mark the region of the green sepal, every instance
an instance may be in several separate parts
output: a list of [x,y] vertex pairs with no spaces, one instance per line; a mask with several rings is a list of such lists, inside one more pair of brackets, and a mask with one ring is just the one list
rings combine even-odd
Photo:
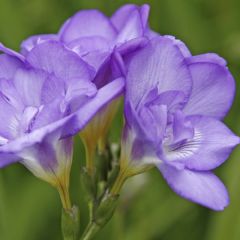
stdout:
[[77,206],[73,206],[71,210],[62,209],[62,221],[61,223],[64,240],[76,240],[78,239],[79,229],[80,223],[79,210]]
[[116,208],[119,196],[120,195],[111,196],[113,195],[107,195],[102,201],[97,209],[94,217],[94,221],[98,226],[102,227],[110,220],[113,215]]

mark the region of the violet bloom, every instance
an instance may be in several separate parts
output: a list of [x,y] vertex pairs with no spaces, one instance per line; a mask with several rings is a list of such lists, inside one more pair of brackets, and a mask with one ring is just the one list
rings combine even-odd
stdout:
[[130,59],[126,85],[125,117],[126,123],[123,139],[123,158],[130,168],[155,164],[172,189],[181,196],[195,202],[215,210],[221,210],[228,205],[229,201],[227,190],[223,184],[211,171],[223,163],[228,157],[232,150],[239,142],[239,138],[232,133],[221,121],[229,109],[233,100],[235,88],[234,80],[227,67],[225,60],[214,54],[207,54],[192,56],[184,44],[170,36],[153,38],[147,46],[138,52]]
[[[76,53],[85,61],[95,69],[94,82],[98,89],[115,79],[121,76],[125,76],[123,59],[131,53],[145,44],[147,39],[155,35],[148,27],[148,23],[149,5],[137,6],[133,4],[127,4],[116,11],[110,18],[106,16],[101,12],[97,10],[81,10],[65,22],[57,34],[52,34],[33,36],[24,41],[21,46],[24,55],[36,45],[45,42],[53,40],[59,41],[72,51]],[[116,98],[97,114],[81,133],[82,138],[87,152],[87,163],[92,160],[97,145],[99,146],[99,150],[103,151],[105,147],[105,143],[107,134],[119,105],[120,99]]]
[[22,48],[22,53],[25,54],[29,51],[36,45],[43,42],[51,40],[56,40],[62,42],[65,46],[78,54],[83,59],[95,68],[96,72],[107,62],[114,51],[117,51],[124,55],[138,46],[144,36],[151,36],[153,33],[148,28],[147,23],[149,11],[149,5],[144,5],[140,7],[132,4],[127,4],[122,7],[109,18],[101,12],[97,10],[83,10],[78,12],[64,23],[57,34],[49,34],[33,36],[24,41],[21,46]]
[[89,65],[79,58],[77,54],[64,47],[61,43],[52,41],[50,42],[45,42],[34,47],[25,57],[1,45],[0,49],[6,53],[0,55],[0,122],[0,154],[1,158],[0,163],[0,167],[18,161],[25,165],[28,168],[37,176],[55,186],[61,190],[67,189],[72,158],[72,136],[84,127],[100,108],[122,91],[124,86],[124,82],[122,78],[117,79],[99,90],[92,81],[92,77],[94,73],[93,69]]

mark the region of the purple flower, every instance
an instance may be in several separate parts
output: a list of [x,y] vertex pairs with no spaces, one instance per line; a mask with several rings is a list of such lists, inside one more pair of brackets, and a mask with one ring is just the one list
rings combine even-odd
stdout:
[[[65,22],[57,34],[51,34],[34,36],[29,38],[22,43],[22,53],[25,55],[35,46],[41,43],[53,40],[58,41],[65,45],[68,49],[76,53],[91,66],[95,69],[95,73],[93,81],[99,89],[100,88],[118,77],[125,76],[125,66],[124,62],[130,53],[134,52],[145,44],[147,39],[151,37],[155,34],[148,28],[148,23],[149,5],[144,5],[139,7],[133,4],[126,4],[114,13],[112,17],[108,18],[104,14],[97,10],[81,10]],[[81,136],[88,152],[88,155],[93,157],[97,144],[101,145],[104,149],[105,140],[113,118],[118,108],[120,99],[116,98],[98,113],[82,132]],[[93,137],[92,132],[95,133]]]
[[228,111],[233,101],[235,86],[234,80],[227,67],[225,60],[213,53],[192,56],[186,46],[181,42],[169,36],[153,38],[146,47],[133,55],[129,62],[126,83],[125,115],[126,123],[123,139],[123,158],[132,168],[152,164],[156,165],[172,189],[181,196],[215,210],[221,210],[228,205],[229,200],[227,191],[222,183],[211,171],[223,163],[228,157],[233,149],[239,142],[239,138],[232,133],[221,121]]
[[[33,47],[41,43],[54,40],[62,43],[70,50],[76,53],[91,66],[95,69],[95,73],[93,81],[99,89],[100,88],[118,77],[125,76],[125,71],[124,58],[141,47],[146,44],[147,38],[151,38],[154,34],[148,27],[148,23],[149,5],[137,6],[133,4],[126,4],[114,13],[112,17],[108,18],[104,14],[97,10],[81,10],[65,22],[57,34],[40,35],[31,37],[24,41],[21,46],[23,55],[28,53]],[[120,100],[118,97],[99,112],[81,133],[89,158],[93,157],[97,143],[103,151],[107,134],[119,105]]]
[[80,11],[66,21],[57,34],[50,34],[33,36],[24,41],[21,46],[22,48],[22,53],[25,54],[29,51],[36,45],[45,41],[54,40],[62,42],[68,48],[75,52],[88,63],[95,68],[96,72],[109,60],[112,53],[117,51],[124,55],[137,48],[142,42],[144,37],[149,37],[154,34],[148,27],[147,23],[148,19],[149,9],[149,5],[144,5],[140,7],[133,4],[127,4],[122,7],[109,18],[101,12],[97,10],[84,10]]
[[98,90],[96,86],[93,82],[94,70],[75,53],[69,50],[60,43],[55,41],[48,41],[37,45],[24,56],[17,53],[0,45],[0,50],[6,53],[0,55],[0,118],[1,122],[0,127],[0,167],[18,161],[22,163],[28,168],[37,176],[49,182],[57,188],[63,184],[68,186],[68,181],[72,158],[72,136],[79,132],[97,112],[101,108],[117,95],[122,92],[124,86],[124,82],[122,78],[117,79]]

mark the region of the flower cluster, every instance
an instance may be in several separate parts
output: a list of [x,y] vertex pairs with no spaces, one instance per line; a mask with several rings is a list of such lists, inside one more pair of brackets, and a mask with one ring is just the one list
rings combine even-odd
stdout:
[[79,133],[85,144],[87,155],[87,173],[92,181],[97,170],[94,161],[97,144],[102,151],[106,150],[108,132],[122,96],[124,97],[124,108],[125,124],[123,131],[121,144],[120,169],[117,177],[113,179],[113,184],[106,184],[105,193],[113,196],[117,195],[125,179],[155,166],[157,167],[172,189],[181,196],[215,210],[221,210],[228,205],[228,194],[223,184],[211,171],[223,163],[229,156],[234,147],[239,144],[239,138],[230,131],[222,121],[232,104],[235,90],[234,80],[226,65],[225,60],[213,53],[192,56],[185,44],[171,36],[161,36],[150,29],[148,23],[149,5],[138,6],[131,4],[122,7],[109,18],[97,10],[84,10],[79,12],[65,22],[57,34],[49,34],[33,36],[22,42],[20,54],[0,44],[0,69],[0,167],[16,162],[22,163],[38,177],[48,182],[57,188],[60,193],[65,209],[72,209],[68,194],[69,176],[71,167],[73,147],[73,136]]

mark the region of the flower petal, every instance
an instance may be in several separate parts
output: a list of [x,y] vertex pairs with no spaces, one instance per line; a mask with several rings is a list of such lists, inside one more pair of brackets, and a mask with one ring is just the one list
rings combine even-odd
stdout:
[[35,68],[43,70],[49,73],[53,73],[57,77],[66,81],[70,79],[76,78],[90,80],[93,74],[93,69],[86,63],[75,53],[65,48],[61,43],[52,41],[50,42],[45,42],[38,45],[29,52],[26,58],[29,64]]
[[[172,90],[181,91],[185,94],[187,99],[191,91],[192,83],[191,75],[185,63],[185,59],[181,52],[173,40],[167,37],[158,37],[151,40],[147,46],[140,50],[135,53],[129,62],[129,67],[127,77],[126,96],[133,104],[135,107],[147,93],[151,90],[157,87],[159,94],[166,91]],[[146,89],[149,90],[146,93]]]
[[16,154],[10,153],[0,153],[0,168],[2,168],[12,163],[19,161],[20,159]]
[[24,64],[17,58],[7,54],[0,54],[0,78],[11,79],[14,75],[17,69],[21,67],[23,67]]
[[1,43],[0,44],[0,52],[2,52],[14,57],[15,57],[21,61],[23,62],[25,61],[25,57],[17,52],[11,49],[6,47]]
[[229,203],[229,197],[226,189],[223,183],[215,175],[210,172],[198,172],[185,169],[183,170],[178,170],[173,167],[169,166],[165,164],[160,164],[159,169],[168,183],[171,188],[178,194],[183,197],[189,200],[197,203],[214,210],[219,211],[223,210]]
[[124,89],[125,83],[124,79],[123,78],[119,78],[101,88],[95,96],[95,97],[90,100],[81,108],[77,111],[74,118],[72,118],[64,129],[62,135],[64,137],[71,136],[75,134],[83,128],[93,116],[97,113],[99,109],[103,107],[113,99],[117,96],[121,94]]
[[42,35],[38,35],[32,36],[28,38],[21,43],[21,52],[24,56],[25,55],[30,51],[38,44],[42,43],[46,41],[53,40],[58,40],[58,35],[56,34],[40,34]]
[[74,135],[85,126],[100,108],[102,107],[123,91],[125,82],[123,78],[119,78],[110,83],[106,86],[100,89],[95,97],[93,98],[76,112],[64,118],[40,128],[35,130],[30,133],[16,139],[17,140],[9,141],[7,144],[0,146],[0,155],[2,154],[15,153],[20,152],[24,149],[33,145],[37,143],[41,143],[44,138],[51,134],[55,131],[61,131],[62,138]]
[[205,53],[207,54],[202,54],[194,56],[189,57],[185,60],[189,63],[187,64],[198,63],[213,63],[218,64],[222,66],[226,66],[227,64],[226,60],[221,57],[218,55],[214,53]]
[[140,17],[141,23],[142,21],[142,26],[146,26],[148,18],[150,8],[149,5],[145,4],[140,7],[136,5],[132,4],[127,4],[123,6],[116,11],[111,18],[111,21],[116,29],[120,32],[124,27],[126,24],[127,26],[130,16],[135,12],[137,12]]
[[63,25],[63,30],[60,30],[60,39],[64,41],[65,42],[69,42],[78,38],[82,37],[99,36],[111,41],[115,38],[116,34],[116,32],[113,26],[110,21],[104,14],[99,11],[95,10],[85,10],[77,13],[72,17],[68,21],[67,23]]
[[[121,22],[119,20],[120,25],[121,23],[121,28],[119,28],[119,33],[117,38],[116,41],[117,44],[126,42],[127,41],[140,37],[144,36],[148,15],[148,11],[149,9],[148,5],[144,5],[143,10],[142,12],[142,8],[136,7],[129,11],[129,13],[125,18],[123,22],[124,15],[122,15]],[[143,12],[143,17],[142,15]]]
[[40,106],[41,102],[41,97],[42,87],[44,82],[47,78],[46,74],[44,72],[28,69],[18,69],[15,75],[13,80],[15,87],[18,92],[18,93],[21,98],[23,103],[27,106]]
[[178,145],[171,150],[165,151],[166,160],[174,164],[174,161],[183,163],[189,169],[202,171],[214,169],[223,163],[229,156],[235,146],[240,143],[239,137],[235,136],[222,122],[213,118],[200,116],[187,117],[187,121],[189,121],[194,129],[194,134],[193,138]]
[[225,116],[232,104],[234,96],[235,90],[235,85],[234,80],[230,72],[225,66],[210,62],[196,62],[189,65],[193,80],[193,86],[192,93],[189,99],[189,101],[184,110],[187,115],[193,115],[198,114],[206,116],[210,116],[216,118],[221,119]]
[[1,92],[0,93],[0,107],[1,105],[0,117],[1,121],[2,121],[0,125],[0,136],[7,139],[14,139],[18,134],[19,121],[18,121],[20,114],[21,116],[21,110],[23,109],[15,109],[15,106],[12,105],[10,101],[13,99],[10,99]]

